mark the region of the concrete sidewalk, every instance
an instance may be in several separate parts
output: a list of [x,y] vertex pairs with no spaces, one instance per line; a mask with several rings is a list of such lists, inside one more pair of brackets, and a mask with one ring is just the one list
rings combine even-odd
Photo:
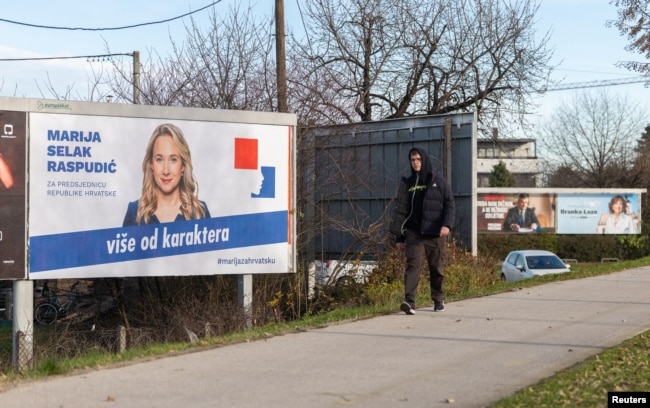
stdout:
[[93,370],[79,374],[24,383],[0,393],[0,406],[13,408],[166,407],[373,407],[483,407],[638,334],[650,327],[650,268],[639,268],[604,276],[548,284],[475,299],[449,303],[445,312],[433,313],[430,308],[417,310],[415,317],[400,313],[247,343],[149,361],[116,368]]

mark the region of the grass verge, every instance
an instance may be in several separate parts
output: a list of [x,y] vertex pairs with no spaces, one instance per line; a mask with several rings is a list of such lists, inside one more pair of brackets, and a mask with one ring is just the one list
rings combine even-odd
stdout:
[[492,408],[536,407],[607,407],[607,391],[650,391],[650,358],[648,354],[650,347],[650,330],[645,332],[627,341],[616,347],[609,349],[551,377],[516,393],[512,396],[493,405]]
[[[606,406],[607,391],[650,391],[650,372],[648,351],[650,344],[650,332],[646,332],[618,346],[606,351],[535,385],[528,387],[512,396],[497,403],[493,407]],[[0,373],[0,385],[14,383],[23,379],[65,374],[77,370],[89,369],[147,359],[163,357],[171,354],[203,350],[242,342],[259,340],[278,335],[320,327],[339,322],[362,319],[395,312],[398,308],[401,297],[401,287],[395,288],[390,287],[378,296],[382,301],[355,307],[338,307],[325,313],[307,314],[298,320],[270,324],[203,340],[194,344],[186,343],[165,343],[130,349],[122,353],[89,353],[80,357],[62,360],[48,359],[40,362],[34,369],[21,373]],[[530,287],[550,282],[591,277],[628,269],[650,265],[650,257],[617,263],[572,265],[572,273],[546,276],[517,282],[501,282],[495,279],[490,284],[462,286],[470,289],[457,290],[449,294],[448,301],[454,301],[488,295],[523,287]],[[428,285],[420,285],[419,306],[428,303]],[[0,328],[0,339],[11,338],[11,328]],[[468,271],[459,271],[460,276]]]

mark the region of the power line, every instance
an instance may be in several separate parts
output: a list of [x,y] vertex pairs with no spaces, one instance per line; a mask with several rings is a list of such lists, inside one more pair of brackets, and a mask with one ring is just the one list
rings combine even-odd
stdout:
[[210,4],[197,10],[178,16],[163,20],[156,21],[125,26],[115,27],[95,28],[75,27],[71,27],[49,26],[26,23],[0,18],[0,22],[4,22],[24,26],[35,28],[59,30],[84,31],[110,31],[127,29],[159,24],[168,22],[183,18],[204,10],[222,1],[223,0],[216,0]]
[[313,51],[313,50],[309,35],[305,21],[302,9],[300,6],[300,0],[296,0],[297,7],[299,12],[306,38],[309,46],[310,51],[314,52]]
[[107,58],[114,56],[133,56],[133,53],[113,53],[109,54],[94,55],[74,56],[52,57],[43,57],[21,58],[0,58],[0,62],[17,61],[27,61],[50,60],[77,59]]

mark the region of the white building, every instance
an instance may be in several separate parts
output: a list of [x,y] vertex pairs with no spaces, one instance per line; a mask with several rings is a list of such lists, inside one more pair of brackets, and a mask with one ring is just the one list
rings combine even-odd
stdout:
[[517,187],[542,187],[541,170],[538,158],[536,152],[536,139],[490,139],[477,139],[477,177],[478,187],[490,187],[490,177],[495,165],[502,161],[515,180]]

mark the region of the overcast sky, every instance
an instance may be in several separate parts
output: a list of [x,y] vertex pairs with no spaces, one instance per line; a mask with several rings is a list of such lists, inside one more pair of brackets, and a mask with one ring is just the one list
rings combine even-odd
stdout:
[[[552,35],[550,45],[556,49],[553,64],[560,65],[553,77],[566,83],[583,82],[633,77],[637,75],[614,65],[621,60],[641,60],[640,56],[624,51],[627,41],[615,28],[605,27],[606,20],[616,20],[616,8],[606,0],[542,0],[537,29],[541,33],[551,30]],[[32,27],[0,21],[0,58],[53,57],[104,54],[109,46],[112,53],[131,53],[136,49],[144,59],[153,50],[164,56],[170,49],[170,35],[181,43],[185,37],[185,25],[189,25],[189,17],[177,20],[128,29],[96,31],[74,30],[60,30]],[[216,0],[115,0],[107,2],[69,0],[47,1],[23,0],[3,3],[2,19],[43,26],[94,28],[121,27],[165,20],[201,9],[212,4]],[[88,96],[88,78],[92,76],[92,68],[100,69],[102,62],[89,62],[84,59],[66,60],[15,62],[0,61],[0,95],[36,98],[43,97],[36,84],[45,90],[44,84],[49,79],[61,94],[71,84],[74,88],[73,95]],[[533,119],[542,119],[550,114],[560,101],[570,98],[576,90],[550,92],[537,100],[541,105]],[[608,87],[609,92],[620,94],[645,106],[650,91],[641,84]],[[302,27],[297,0],[285,0],[286,30],[301,31]],[[211,8],[222,14],[242,0],[220,0],[210,8],[191,14],[198,24],[207,25]],[[251,1],[257,14],[272,18],[274,4],[272,0]],[[50,93],[44,91],[45,97],[51,97]]]

